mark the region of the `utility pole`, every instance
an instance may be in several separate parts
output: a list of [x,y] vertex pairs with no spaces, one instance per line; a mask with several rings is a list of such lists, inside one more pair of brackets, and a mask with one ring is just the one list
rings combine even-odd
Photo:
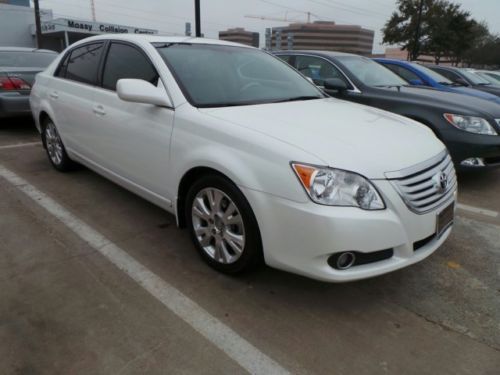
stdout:
[[419,57],[420,42],[419,42],[421,26],[424,1],[425,0],[420,0],[420,1],[417,18],[417,22],[415,34],[414,46],[413,50],[411,54],[411,60],[415,60]]
[[92,19],[95,23],[96,21],[96,17],[95,4],[94,0],[90,0],[91,2],[91,7]]
[[43,44],[42,40],[41,27],[40,15],[39,0],[34,0],[35,18],[36,32],[37,48],[42,48],[42,44]]
[[195,32],[196,37],[201,37],[201,31],[200,12],[200,0],[195,0]]

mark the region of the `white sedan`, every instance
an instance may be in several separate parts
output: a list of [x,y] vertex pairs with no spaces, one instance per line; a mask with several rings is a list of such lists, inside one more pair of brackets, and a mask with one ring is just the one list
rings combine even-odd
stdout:
[[196,248],[209,265],[224,273],[237,273],[250,269],[263,261],[270,266],[326,281],[350,281],[383,274],[420,261],[435,251],[447,239],[452,227],[457,184],[453,165],[444,146],[427,127],[405,118],[372,108],[329,98],[303,76],[278,59],[260,50],[228,42],[195,38],[134,35],[109,35],[89,38],[72,45],[46,70],[38,75],[31,94],[31,108],[50,161],[57,170],[66,171],[82,164],[174,214],[180,227],[187,226]]

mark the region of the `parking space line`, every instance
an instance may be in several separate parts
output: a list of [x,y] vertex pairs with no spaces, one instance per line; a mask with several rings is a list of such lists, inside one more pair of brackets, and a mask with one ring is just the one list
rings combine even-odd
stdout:
[[494,218],[496,218],[500,217],[500,213],[499,212],[481,208],[464,204],[458,203],[457,206],[459,209],[477,214],[488,216]]
[[5,145],[0,146],[0,150],[5,149],[9,149],[16,148],[33,146],[37,145],[41,145],[41,142],[39,141],[36,142],[22,143],[15,144]]
[[83,240],[103,255],[113,264],[124,272],[166,307],[235,361],[243,368],[252,374],[290,374],[287,370],[247,341],[184,294],[152,272],[104,236],[71,213],[55,201],[16,174],[0,164],[0,176],[6,180],[59,220]]

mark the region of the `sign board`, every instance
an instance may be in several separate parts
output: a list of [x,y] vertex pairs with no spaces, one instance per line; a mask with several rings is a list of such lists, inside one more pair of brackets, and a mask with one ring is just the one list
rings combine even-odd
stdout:
[[119,33],[146,34],[158,34],[158,30],[148,29],[122,25],[98,22],[62,18],[58,18],[53,20],[44,22],[41,23],[42,34],[61,31],[85,33],[94,34]]

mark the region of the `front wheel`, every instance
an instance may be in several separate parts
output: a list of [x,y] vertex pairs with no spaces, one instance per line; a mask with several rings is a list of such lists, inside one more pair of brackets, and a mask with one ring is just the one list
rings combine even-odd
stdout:
[[49,160],[54,167],[55,168],[60,171],[63,172],[69,171],[75,168],[76,164],[71,160],[67,154],[64,146],[61,139],[58,131],[53,121],[49,119],[44,123],[42,136]]
[[211,266],[219,271],[231,274],[240,273],[254,267],[262,261],[262,248],[260,234],[255,216],[247,200],[236,186],[224,177],[217,175],[208,175],[195,182],[188,192],[185,213],[190,234],[195,245],[203,259]]

